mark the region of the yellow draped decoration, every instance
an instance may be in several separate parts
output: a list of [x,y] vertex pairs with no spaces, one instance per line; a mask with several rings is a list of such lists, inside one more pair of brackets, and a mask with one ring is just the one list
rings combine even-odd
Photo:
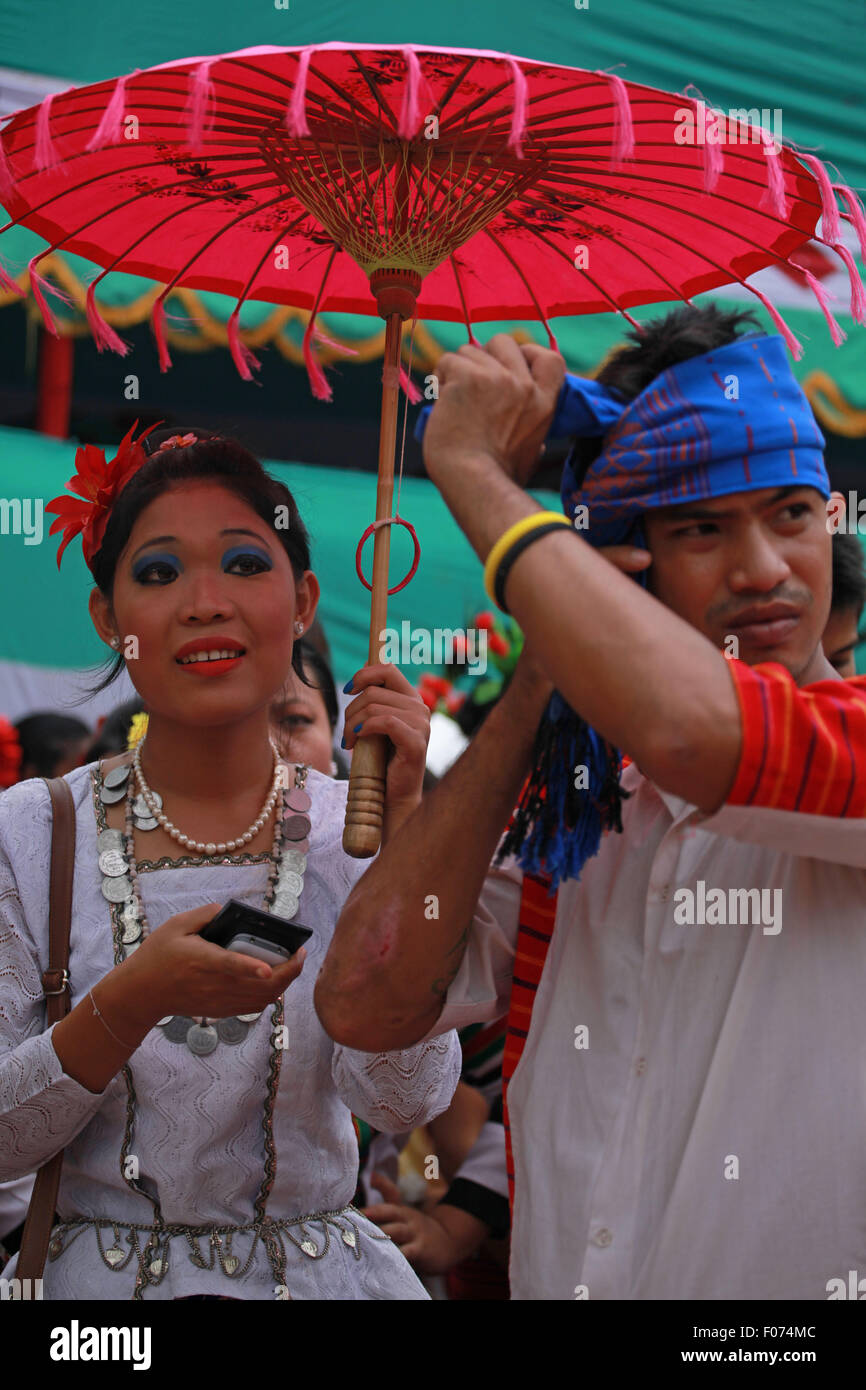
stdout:
[[[866,411],[853,406],[826,370],[814,369],[800,382],[819,422],[837,434],[848,437],[866,437]],[[177,286],[170,297],[179,299],[192,323],[186,331],[171,328],[170,318],[166,322],[166,339],[175,349],[195,353],[228,346],[227,325],[211,313],[196,290]],[[252,350],[271,344],[293,365],[304,366],[302,344],[284,331],[293,321],[305,328],[309,320],[309,312],[289,306],[276,306],[258,326],[244,329],[240,337]],[[50,255],[40,263],[41,274],[52,277],[69,296],[81,317],[57,320],[60,331],[67,336],[88,336],[90,331],[86,319],[86,288],[61,256]],[[361,338],[348,338],[328,328],[328,335],[338,346],[334,348],[323,342],[317,343],[317,354],[323,363],[346,362],[348,351],[362,364],[384,356],[385,326]],[[147,320],[162,287],[156,285],[125,306],[99,306],[104,318],[119,331]],[[432,369],[444,350],[421,321],[415,326],[412,367],[420,371]],[[518,328],[511,333],[517,342],[535,342],[534,336]],[[0,308],[17,300],[13,293],[0,291]],[[14,278],[22,290],[30,285],[26,269]],[[27,310],[41,324],[35,301],[29,296]],[[404,324],[404,355],[408,365],[407,343],[412,325]],[[610,356],[609,351],[593,370],[593,377]]]

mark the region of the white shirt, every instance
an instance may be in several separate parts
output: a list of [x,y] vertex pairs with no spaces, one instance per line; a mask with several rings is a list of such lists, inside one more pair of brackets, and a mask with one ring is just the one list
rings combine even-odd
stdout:
[[[272,1124],[278,1165],[266,1212],[284,1220],[342,1209],[353,1199],[359,1156],[350,1110],[381,1131],[405,1132],[445,1110],[460,1078],[461,1054],[456,1034],[400,1051],[370,1054],[335,1045],[324,1032],[313,1007],[313,991],[342,903],[369,863],[346,857],[340,844],[348,785],[310,770],[306,785],[312,799],[310,846],[298,919],[313,930],[303,972],[284,994],[286,1039]],[[88,1216],[149,1225],[154,1219],[151,1203],[126,1185],[119,1164],[126,1109],[126,1087],[120,1073],[95,1094],[64,1073],[45,1022],[40,976],[47,963],[51,810],[45,783],[35,778],[16,785],[0,795],[0,1181],[24,1177],[65,1145],[57,1209],[65,1221]],[[132,1149],[144,1187],[159,1196],[165,1222],[192,1225],[251,1223],[265,1158],[262,1123],[269,1062],[271,1010],[269,1006],[238,1046],[219,1045],[212,1055],[198,1058],[154,1027],[129,1061],[137,1098]],[[355,1244],[340,1238],[347,1222],[326,1228],[312,1221],[306,1233],[318,1252],[315,1259],[287,1237],[286,1285],[293,1299],[426,1299],[428,1295],[398,1248],[367,1218],[354,1213]],[[76,808],[76,846],[70,963],[72,1006],[76,1005],[114,965],[110,908],[101,891],[91,764],[66,776]],[[170,916],[210,901],[238,900],[261,906],[270,864],[233,862],[139,868],[139,883],[150,928],[155,929]],[[59,1258],[45,1262],[44,1298],[130,1299],[137,1262],[113,1269],[100,1257],[95,1228],[89,1225],[68,1240]],[[171,1243],[166,1278],[145,1288],[145,1300],[213,1292],[243,1299],[276,1299],[274,1275],[260,1241],[249,1269],[233,1278],[196,1267],[182,1236]],[[244,1265],[253,1237],[238,1234],[232,1249]],[[106,1248],[114,1243],[110,1228],[101,1237]],[[108,1020],[121,1036],[123,1020]],[[3,1276],[14,1277],[14,1257]]]
[[[527,1042],[507,1093],[516,1169],[510,1288],[517,1299],[825,1299],[828,1281],[866,1264],[866,822],[731,805],[709,818],[680,799],[662,793],[631,765],[624,774],[623,834],[607,833],[597,857],[559,891],[554,931],[535,1001]],[[487,877],[467,951],[435,1030],[495,1018],[508,1009],[522,874],[510,860]],[[710,888],[781,889],[782,930],[755,925],[678,925],[677,889],[699,893],[698,881]]]

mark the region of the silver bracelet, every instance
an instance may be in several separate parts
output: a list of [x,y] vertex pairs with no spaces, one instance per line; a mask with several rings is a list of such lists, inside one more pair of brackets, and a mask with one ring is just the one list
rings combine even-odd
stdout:
[[97,1006],[91,988],[88,992],[94,1011],[94,1015],[98,1017],[112,1038],[121,1046],[126,1050],[131,1052],[136,1049],[117,1037],[117,1035],[112,1031],[104,1017]]

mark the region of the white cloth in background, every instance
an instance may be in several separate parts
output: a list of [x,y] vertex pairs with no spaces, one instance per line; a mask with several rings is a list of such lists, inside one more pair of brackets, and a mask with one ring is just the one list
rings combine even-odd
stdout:
[[[461,1053],[456,1033],[397,1052],[367,1054],[333,1044],[321,1027],[313,1006],[313,990],[341,905],[368,863],[347,857],[340,844],[348,784],[309,771],[311,841],[299,919],[312,930],[304,971],[283,996],[288,1034],[274,1116],[277,1169],[267,1213],[285,1219],[343,1208],[354,1195],[359,1157],[349,1108],[380,1131],[404,1132],[446,1110],[460,1077]],[[152,1205],[126,1185],[119,1168],[127,1093],[121,1074],[95,1095],[64,1074],[46,1026],[39,974],[47,965],[51,801],[42,780],[19,782],[0,797],[0,1180],[27,1175],[65,1144],[66,1150],[57,1208],[63,1221],[89,1215],[150,1224]],[[133,1145],[143,1185],[159,1195],[165,1222],[239,1224],[251,1221],[265,1161],[262,1121],[269,1053],[269,1007],[242,1042],[200,1059],[153,1028],[129,1062],[138,1099]],[[328,1253],[315,1261],[288,1243],[287,1286],[293,1299],[422,1299],[428,1296],[406,1260],[375,1225],[358,1216],[360,1257],[332,1231]],[[68,774],[77,827],[70,968],[73,1007],[114,966],[110,909],[100,889],[91,765]],[[144,907],[152,930],[180,911],[231,897],[261,907],[270,864],[197,864],[139,870]],[[130,1299],[136,1261],[118,1273],[99,1257],[94,1228],[87,1227],[44,1272],[44,1298]],[[165,1281],[144,1291],[146,1300],[212,1292],[247,1299],[275,1298],[273,1273],[260,1242],[248,1273],[234,1278],[196,1268],[183,1241],[174,1240]],[[251,1236],[236,1236],[234,1250],[245,1260]],[[3,1273],[13,1277],[14,1258]]]
[[126,701],[138,696],[125,668],[108,689],[91,696],[85,695],[88,683],[93,677],[92,671],[80,671],[0,659],[0,709],[13,724],[25,716],[40,712],[51,712],[76,718],[95,728],[99,718],[109,714]]
[[[512,1296],[519,1299],[826,1300],[828,1281],[866,1267],[866,822],[728,805],[712,817],[659,790],[631,765],[624,774],[623,835],[606,834],[599,855],[559,891],[555,925],[523,1053],[507,1091],[516,1177],[510,1272]],[[508,1007],[522,879],[513,859],[487,876],[467,950],[436,1029],[498,1018]],[[782,926],[776,934],[758,925],[679,925],[675,920],[675,890],[709,887],[781,890]],[[575,1047],[578,1027],[588,1028],[588,1047]]]
[[431,716],[429,741],[426,762],[427,769],[439,778],[443,777],[445,773],[461,755],[468,745],[469,740],[454,720],[435,710]]

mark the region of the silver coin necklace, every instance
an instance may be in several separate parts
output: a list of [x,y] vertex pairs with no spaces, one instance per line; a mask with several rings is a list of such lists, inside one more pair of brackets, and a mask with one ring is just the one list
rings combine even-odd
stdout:
[[[112,768],[101,780],[99,795],[104,807],[126,799],[125,834],[110,827],[101,831],[97,837],[103,896],[119,910],[119,952],[124,959],[136,951],[150,931],[142,901],[134,848],[134,828],[147,833],[163,822],[161,796],[141,783],[136,794],[132,762]],[[294,787],[279,786],[271,865],[263,908],[287,919],[294,918],[299,908],[309,844],[311,798],[305,786],[308,766],[296,765]],[[220,1042],[231,1047],[241,1043],[262,1012],[217,1019],[178,1015],[162,1017],[157,1024],[167,1042],[186,1045],[190,1052],[203,1058],[213,1052]],[[272,744],[275,756],[275,792],[279,773],[278,749]]]

